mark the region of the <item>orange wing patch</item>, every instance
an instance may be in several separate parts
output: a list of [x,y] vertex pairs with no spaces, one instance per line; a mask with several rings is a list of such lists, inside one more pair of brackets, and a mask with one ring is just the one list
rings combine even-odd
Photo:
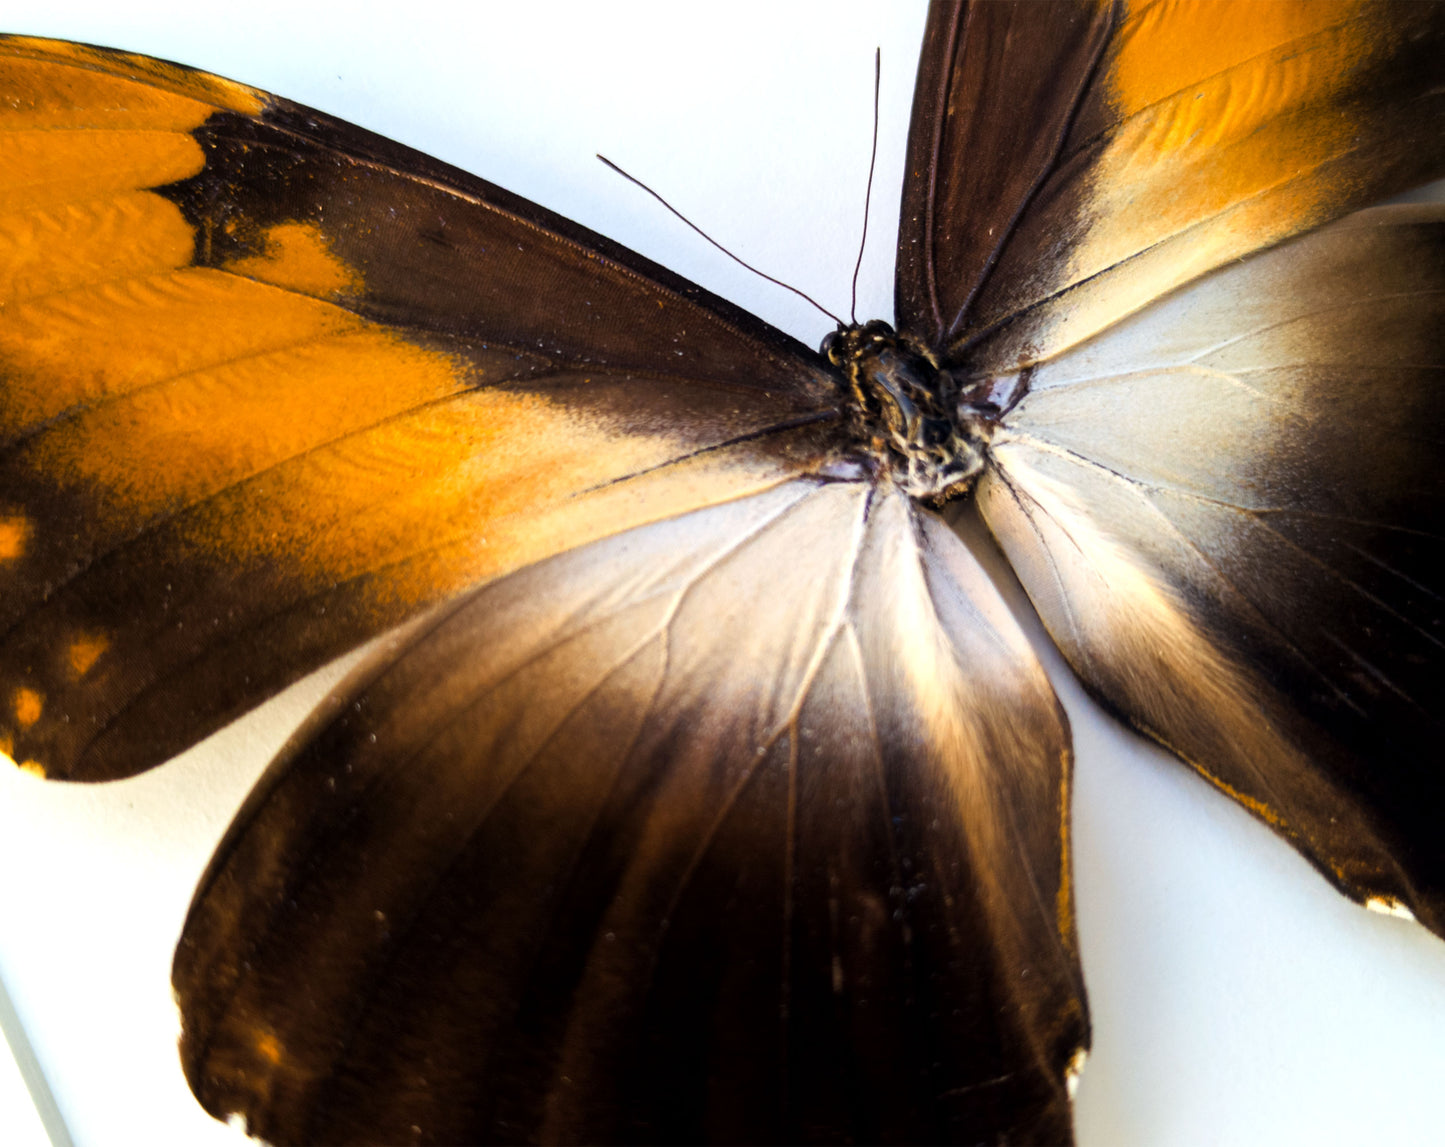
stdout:
[[14,719],[21,729],[29,728],[39,720],[43,712],[44,701],[41,695],[34,689],[23,687],[15,691],[13,702]]
[[[204,155],[188,133],[220,105],[253,112],[262,106],[259,93],[146,61],[134,62],[154,87],[88,68],[114,68],[126,58],[69,45],[39,45],[35,58],[0,60],[0,80],[27,92],[20,114],[6,117],[7,141],[20,139],[35,152],[39,205],[0,217],[0,242],[14,255],[8,279],[0,277],[0,361],[13,381],[0,398],[0,437],[19,443],[12,470],[35,476],[85,500],[93,547],[103,553],[160,519],[188,514],[187,543],[220,563],[264,554],[319,588],[384,567],[412,570],[385,591],[404,600],[430,600],[444,584],[463,584],[541,555],[550,505],[584,535],[594,533],[565,506],[580,493],[674,460],[687,446],[671,437],[628,435],[532,392],[477,388],[488,354],[471,347],[465,361],[321,300],[365,290],[359,270],[337,257],[319,225],[294,220],[274,224],[247,244],[253,252],[219,270],[190,266],[196,235],[173,203],[145,189],[199,172]],[[21,556],[29,520],[16,516],[0,532],[0,555]],[[502,378],[528,357],[500,347],[494,356]],[[645,484],[691,501],[685,477]],[[529,513],[529,528],[486,529],[488,522]],[[754,489],[762,473],[742,464],[741,489]]]
[[0,312],[0,357],[14,379],[44,380],[44,385],[8,386],[0,400],[0,438],[18,436],[71,410],[91,406],[179,378],[361,331],[363,321],[339,308],[205,268],[186,268],[91,285],[13,305]]
[[[1162,3],[1145,8],[1123,40],[1109,73],[1111,99],[1123,122],[1101,153],[1087,210],[1091,220],[1086,240],[1076,248],[1067,271],[1068,281],[1081,282],[1157,245],[1219,215],[1231,214],[1228,225],[1211,230],[1209,240],[1168,247],[1131,293],[1131,310],[1210,268],[1326,218],[1326,205],[1338,196],[1326,168],[1331,159],[1347,151],[1360,125],[1336,99],[1369,47],[1354,4],[1300,3],[1296,0],[1223,0],[1204,4]],[[1073,325],[1096,326],[1088,315],[1074,315]],[[1117,315],[1118,299],[1099,302]]]
[[268,101],[264,93],[234,82],[155,59],[59,41],[17,36],[0,38],[0,89],[7,93],[5,120],[21,128],[147,128],[188,133],[218,109],[259,116]]
[[[1058,209],[1044,212],[1025,246],[1047,263],[1049,251],[1066,248],[1068,256],[1053,268],[1025,268],[1036,280],[999,305],[1027,312],[990,351],[990,359],[1009,366],[1050,360],[1172,290],[1224,264],[1439,174],[1438,121],[1445,103],[1429,48],[1441,35],[1432,6],[1301,0],[1137,0],[1101,62],[1097,82],[1045,199]],[[1385,116],[1419,134],[1419,146],[1395,147],[1381,143]]]
[[24,517],[0,517],[0,561],[9,561],[20,557],[24,554],[31,527],[29,520]]
[[162,186],[197,174],[204,165],[204,153],[192,135],[167,131],[51,130],[5,132],[6,182],[0,189],[0,212],[13,213],[147,187]]
[[[802,465],[748,440],[763,423],[721,419],[715,438],[698,430],[696,403],[676,386],[648,392],[649,417],[611,415],[617,380],[579,373],[518,345],[388,325],[357,314],[370,302],[361,269],[338,255],[321,216],[275,217],[285,204],[264,197],[255,215],[242,197],[201,221],[245,242],[223,267],[194,265],[213,249],[179,205],[153,189],[201,174],[210,156],[190,133],[221,109],[259,115],[266,96],[179,68],[75,46],[0,40],[0,145],[18,161],[0,166],[0,612],[8,629],[0,649],[0,730],[21,758],[61,775],[105,776],[107,750],[91,750],[118,722],[174,719],[199,737],[235,710],[247,689],[259,699],[320,660],[478,582],[598,537],[771,487]],[[217,187],[257,177],[242,151],[215,158]],[[150,740],[118,769],[149,767]],[[180,709],[168,699],[191,688],[207,696]],[[250,655],[240,687],[224,676]]]
[[94,199],[55,203],[0,215],[0,305],[7,305],[101,281],[118,281],[181,267],[190,260],[194,241],[192,231],[175,205],[153,193],[131,191]]
[[1281,48],[1302,43],[1331,29],[1341,29],[1357,17],[1361,4],[1354,0],[1333,0],[1329,3],[1301,3],[1297,0],[1213,0],[1202,4],[1194,0],[1164,0],[1158,3],[1132,5],[1137,11],[1122,35],[1111,77],[1115,101],[1125,116],[1198,86],[1247,62],[1278,53]]
[[272,226],[261,239],[261,254],[232,261],[225,266],[227,271],[319,297],[342,293],[361,294],[362,284],[359,274],[336,258],[321,230],[312,224],[293,222]]
[[72,642],[67,652],[67,660],[74,679],[78,680],[86,675],[110,645],[109,638],[96,635],[86,635],[78,638]]
[[4,99],[4,180],[0,187],[0,212],[53,211],[62,204],[168,184],[200,172],[205,155],[190,133],[220,109],[256,115],[266,106],[264,96],[255,90],[161,62],[68,44],[17,37],[0,40],[0,93]]

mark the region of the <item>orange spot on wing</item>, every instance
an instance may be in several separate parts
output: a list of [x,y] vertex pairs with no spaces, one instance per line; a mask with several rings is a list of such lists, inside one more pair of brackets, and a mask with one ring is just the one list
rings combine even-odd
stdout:
[[336,293],[360,294],[362,286],[359,274],[332,253],[327,239],[316,225],[297,222],[290,222],[270,228],[261,240],[261,254],[246,257],[227,264],[225,270],[305,293],[323,297]]
[[0,756],[23,772],[45,780],[48,774],[44,766],[38,761],[30,758],[22,762],[14,760],[14,739],[7,733],[0,736]]
[[22,728],[28,728],[38,722],[43,710],[43,698],[38,692],[27,687],[20,687],[14,694],[13,702],[16,719]]
[[272,1065],[280,1064],[283,1053],[282,1045],[275,1035],[268,1032],[257,1033],[255,1048],[259,1056]]
[[14,560],[24,555],[31,532],[31,523],[27,518],[21,517],[0,518],[0,560]]
[[68,651],[68,661],[70,669],[75,679],[82,678],[109,647],[109,640],[101,636],[86,636],[73,641]]

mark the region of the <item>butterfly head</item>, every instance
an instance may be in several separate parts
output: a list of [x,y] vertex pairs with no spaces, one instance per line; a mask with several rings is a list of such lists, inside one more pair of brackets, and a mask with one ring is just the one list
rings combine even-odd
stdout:
[[940,369],[931,355],[899,335],[885,322],[874,320],[862,324],[842,325],[823,339],[820,351],[844,375],[852,436],[874,473],[887,477],[910,496],[930,504],[939,504],[969,492],[982,468],[990,422],[978,419],[960,401],[959,385],[948,371]]

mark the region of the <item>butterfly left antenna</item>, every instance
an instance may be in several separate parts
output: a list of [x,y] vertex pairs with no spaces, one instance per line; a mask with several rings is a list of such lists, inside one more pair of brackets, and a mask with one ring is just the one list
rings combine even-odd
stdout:
[[769,282],[788,290],[803,299],[837,324],[840,328],[844,326],[843,320],[801,290],[754,267],[729,250],[710,236],[669,203],[664,197],[605,157],[598,154],[597,158],[615,172],[642,189],[658,201],[669,211],[709,243],[740,265]]
[[871,203],[871,191],[875,173],[879,131],[879,119],[881,68],[881,46],[875,49],[875,90],[874,95],[872,145],[869,171],[865,193],[865,205],[861,238],[858,255],[852,279],[850,314],[853,325],[857,326],[857,298],[858,282],[866,244]]

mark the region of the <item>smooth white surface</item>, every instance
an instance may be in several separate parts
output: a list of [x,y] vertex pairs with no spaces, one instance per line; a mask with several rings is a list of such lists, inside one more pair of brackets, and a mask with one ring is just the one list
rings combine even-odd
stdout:
[[[873,46],[884,48],[883,134],[860,317],[891,316],[891,270],[904,141],[922,11],[899,4],[611,5],[257,4],[211,8],[134,3],[15,5],[0,18],[12,30],[67,37],[163,56],[225,74],[357,122],[489,178],[648,254],[814,345],[831,325],[792,297],[740,271],[591,157],[600,151],[658,189],[726,245],[837,309],[846,309],[867,163]],[[1075,834],[1080,923],[1096,1040],[1077,1098],[1078,1135],[1083,1145],[1435,1143],[1445,1059],[1445,946],[1408,922],[1370,914],[1345,902],[1271,834],[1171,761],[1098,713],[1052,654],[1045,653],[1074,723],[1078,755]],[[50,787],[8,769],[0,777],[0,972],[78,1145],[239,1143],[238,1133],[207,1118],[188,1094],[176,1060],[168,965],[192,887],[226,821],[269,754],[311,703],[296,690],[260,715],[151,775],[103,788]]]
[[[7,1040],[0,1038],[0,1142],[9,1147],[53,1147],[26,1078]],[[29,1045],[21,1032],[16,1042],[23,1052]],[[0,999],[0,1009],[7,1009],[8,1002]],[[45,1089],[43,1079],[38,1085],[44,1095]],[[63,1126],[56,1131],[63,1133]]]

